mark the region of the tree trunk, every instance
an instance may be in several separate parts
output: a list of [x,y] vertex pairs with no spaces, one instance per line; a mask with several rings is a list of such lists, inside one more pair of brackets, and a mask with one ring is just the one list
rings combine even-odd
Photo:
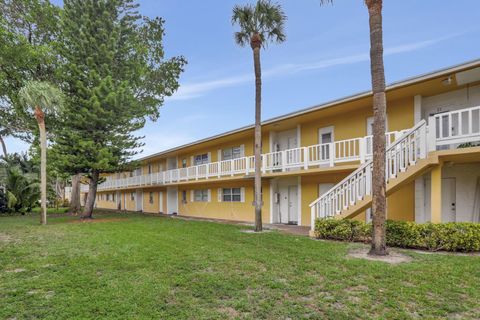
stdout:
[[372,222],[373,226],[372,235],[372,240],[370,254],[377,255],[387,255],[386,242],[386,229],[385,225],[386,215],[386,182],[385,178],[386,166],[386,147],[385,130],[386,108],[385,81],[383,57],[382,20],[382,0],[365,0],[369,14],[370,38],[371,47],[370,52],[374,118],[373,129],[373,161],[372,184]]
[[255,118],[254,157],[255,163],[254,182],[255,202],[254,200],[255,210],[255,231],[259,232],[262,231],[262,198],[261,189],[262,185],[261,178],[261,156],[262,146],[261,123],[261,85],[262,87],[261,76],[260,51],[260,45],[253,47],[254,68],[255,74]]
[[40,179],[41,203],[41,207],[40,222],[43,226],[47,224],[47,175],[46,171],[47,159],[47,154],[46,131],[44,119],[44,114],[40,107],[36,106],[34,113],[38,123],[39,128],[41,157],[40,158],[41,163],[40,167]]
[[81,174],[77,174],[72,177],[71,202],[70,200],[69,212],[72,214],[76,215],[80,213],[81,206],[80,201],[80,186]]
[[95,201],[99,177],[99,172],[97,171],[93,171],[90,178],[89,186],[89,190],[83,214],[81,218],[84,219],[89,219],[93,218],[93,210]]
[[6,158],[7,156],[7,150],[5,142],[2,136],[0,134],[0,143],[2,147],[4,157]]

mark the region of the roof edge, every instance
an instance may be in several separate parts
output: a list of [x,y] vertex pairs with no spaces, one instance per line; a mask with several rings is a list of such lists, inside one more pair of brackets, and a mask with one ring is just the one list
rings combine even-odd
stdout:
[[[386,91],[390,91],[395,89],[421,82],[434,78],[469,68],[476,65],[480,65],[480,58],[462,63],[447,67],[434,71],[411,77],[390,83],[386,87]],[[274,117],[261,122],[262,126],[297,116],[316,111],[369,96],[372,94],[372,90],[368,90],[320,104],[305,108],[279,116]],[[249,125],[198,140],[176,147],[172,148],[137,159],[135,161],[141,161],[160,156],[186,148],[198,144],[210,141],[254,128],[253,124]]]

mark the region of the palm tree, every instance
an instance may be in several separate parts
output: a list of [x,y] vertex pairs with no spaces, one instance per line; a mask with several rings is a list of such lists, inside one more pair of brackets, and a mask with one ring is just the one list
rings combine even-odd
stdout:
[[46,135],[45,118],[45,111],[51,113],[55,113],[62,104],[62,94],[60,90],[46,82],[30,81],[19,91],[20,102],[32,110],[38,124],[39,129],[41,156],[41,166],[40,170],[41,184],[41,224],[46,224],[47,200],[47,179],[46,175],[47,149]]
[[[370,254],[377,255],[387,255],[386,244],[386,229],[385,225],[386,215],[386,203],[385,156],[386,150],[385,131],[386,111],[385,78],[383,56],[383,37],[382,14],[383,0],[364,0],[369,14],[370,42],[370,56],[374,119],[373,128],[373,161],[372,184],[372,221],[373,227]],[[333,3],[333,0],[320,0],[322,4]]]
[[286,38],[284,31],[284,24],[286,20],[286,16],[279,4],[274,4],[267,0],[258,0],[255,5],[236,6],[233,8],[232,23],[234,25],[238,24],[241,30],[235,33],[235,42],[239,45],[243,47],[249,44],[253,51],[254,68],[255,76],[255,129],[254,158],[255,166],[254,170],[255,180],[254,184],[255,194],[255,231],[262,231],[262,215],[261,211],[262,207],[261,184],[261,149],[262,145],[261,130],[261,88],[262,84],[261,75],[260,49],[265,47],[270,42],[283,43]]

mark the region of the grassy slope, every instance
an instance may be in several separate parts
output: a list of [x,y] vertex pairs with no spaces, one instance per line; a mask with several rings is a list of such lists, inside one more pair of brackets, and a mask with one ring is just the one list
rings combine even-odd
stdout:
[[204,222],[197,222],[136,215],[128,215],[128,221],[82,224],[67,223],[72,217],[50,218],[48,227],[37,226],[37,217],[14,217],[0,218],[0,318],[46,318],[50,319],[73,318],[196,318],[274,318],[380,318],[443,317],[480,318],[480,257],[464,256],[413,254],[415,260],[410,264],[396,265],[346,258],[345,254],[352,245],[340,243],[324,242],[272,232],[263,234],[246,234],[239,232],[240,227]]

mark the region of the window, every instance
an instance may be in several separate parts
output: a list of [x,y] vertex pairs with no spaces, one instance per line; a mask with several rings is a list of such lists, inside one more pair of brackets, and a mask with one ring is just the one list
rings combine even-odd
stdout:
[[186,168],[187,166],[187,159],[185,158],[183,159],[182,160],[182,168]]
[[182,203],[187,203],[187,194],[186,190],[183,190],[182,193]]
[[116,202],[115,201],[116,196],[115,193],[112,193],[112,202]]
[[153,172],[152,168],[152,164],[148,164],[148,174],[151,174]]
[[207,164],[209,161],[208,153],[206,153],[204,154],[196,155],[194,158],[194,164],[195,166],[203,164]]
[[241,152],[242,154],[240,145],[236,147],[228,148],[222,150],[222,160],[230,160],[242,157]]
[[205,190],[194,190],[194,201],[197,202],[208,202],[208,189],[203,189]]
[[135,193],[133,192],[131,192],[131,201],[134,201],[135,199]]
[[154,203],[154,199],[153,192],[150,192],[149,195],[149,203],[152,204]]
[[241,200],[241,188],[223,188],[222,193],[222,201],[225,202],[240,202]]

